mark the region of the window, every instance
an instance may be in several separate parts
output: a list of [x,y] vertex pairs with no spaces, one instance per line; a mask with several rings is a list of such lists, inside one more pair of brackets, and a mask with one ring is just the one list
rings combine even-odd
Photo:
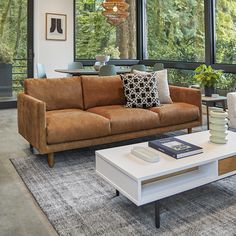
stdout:
[[205,62],[205,45],[204,22],[204,0],[191,0],[193,1],[185,0],[178,1],[168,0],[146,0],[146,14],[145,18],[146,30],[145,37],[146,45],[143,46],[146,48],[146,59],[178,61],[197,62]]
[[[22,82],[27,76],[28,67],[27,62],[27,40],[28,32],[27,23],[28,13],[27,15],[28,0],[16,1],[4,0],[6,1],[0,1],[0,12],[2,13],[0,17],[0,42],[4,44],[8,49],[7,52],[13,54],[12,75],[12,80],[9,84],[9,75],[5,81],[1,81],[0,88],[0,98],[6,96],[5,92],[9,98],[22,90]],[[4,72],[8,74],[10,72]]]
[[173,69],[168,69],[168,80],[171,85],[181,86],[184,87],[188,87],[192,85],[196,84],[196,82],[193,77],[194,75],[194,71],[192,70]]
[[216,63],[232,64],[236,64],[236,1],[234,0],[217,0],[216,3],[216,59]]
[[136,59],[137,56],[136,49],[137,48],[136,43],[136,0],[129,0],[125,1],[129,4],[129,11],[130,15],[124,23],[118,26],[113,26],[106,22],[106,18],[102,14],[103,9],[101,4],[104,0],[76,0],[75,5],[75,50],[75,55],[76,59],[94,59],[96,55],[110,55],[112,59]]
[[[102,14],[103,10],[101,4],[104,0],[75,0],[75,59],[79,60],[88,59],[87,65],[92,65],[91,60],[94,60],[96,55],[101,54],[111,55],[112,59],[136,59],[147,65],[153,64],[153,61],[160,61],[164,62],[166,67],[177,69],[194,70],[201,63],[209,63],[216,68],[221,69],[228,73],[236,72],[234,65],[236,62],[236,0],[127,0],[126,1],[130,6],[129,11],[130,15],[126,22],[118,27],[112,26],[106,22],[106,18]],[[212,20],[215,15],[216,26],[212,27]],[[212,12],[215,10],[214,3],[216,6],[216,12]],[[212,41],[212,35],[216,36]],[[214,49],[215,54],[211,52]],[[135,63],[132,60],[130,64]]]

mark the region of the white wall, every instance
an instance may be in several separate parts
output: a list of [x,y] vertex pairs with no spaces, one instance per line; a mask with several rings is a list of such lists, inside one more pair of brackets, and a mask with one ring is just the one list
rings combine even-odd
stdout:
[[[53,71],[58,68],[67,68],[68,63],[73,61],[73,4],[73,0],[35,0],[34,3],[34,49],[35,57],[34,64],[40,63],[45,65],[46,71],[48,77],[62,77],[67,75],[63,74],[65,75]],[[45,13],[52,13],[67,14],[67,41],[54,41],[46,40],[45,31]],[[35,68],[35,77],[37,72]]]

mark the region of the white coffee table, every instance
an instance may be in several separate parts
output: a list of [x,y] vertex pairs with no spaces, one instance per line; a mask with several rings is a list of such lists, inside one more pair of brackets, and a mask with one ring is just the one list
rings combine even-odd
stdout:
[[209,142],[209,131],[200,132],[184,135],[177,137],[183,140],[202,147],[204,153],[177,160],[167,155],[160,152],[160,162],[154,163],[150,163],[133,156],[130,152],[133,146],[148,146],[147,142],[137,144],[118,147],[96,151],[96,172],[116,189],[117,196],[121,193],[138,206],[153,202],[155,202],[155,219],[156,227],[160,228],[159,200],[209,183],[232,175],[236,174],[236,133],[229,131],[228,139],[228,143],[221,145]]

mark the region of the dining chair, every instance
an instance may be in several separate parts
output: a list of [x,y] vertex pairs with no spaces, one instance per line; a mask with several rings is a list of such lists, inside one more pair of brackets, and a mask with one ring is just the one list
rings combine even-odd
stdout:
[[70,63],[68,65],[68,69],[70,70],[79,69],[83,69],[83,64],[80,62],[76,62],[78,61]]
[[162,63],[156,63],[155,65],[154,63],[153,70],[154,71],[159,71],[164,69],[164,64]]
[[45,73],[45,68],[43,64],[39,64],[38,62],[37,67],[37,78],[47,78],[46,71]]
[[131,66],[131,72],[135,71],[133,70],[142,71],[146,71],[146,66],[141,64],[139,64]]
[[101,67],[99,71],[99,76],[110,76],[115,75],[117,74],[116,69],[117,68],[113,65],[105,65]]

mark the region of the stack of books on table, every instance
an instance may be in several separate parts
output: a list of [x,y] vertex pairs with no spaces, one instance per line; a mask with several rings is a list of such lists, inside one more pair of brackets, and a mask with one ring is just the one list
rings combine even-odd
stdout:
[[203,149],[200,147],[181,140],[177,138],[171,137],[170,138],[166,138],[158,140],[150,141],[148,142],[148,146],[162,152],[175,158],[178,159],[185,157],[194,155],[199,154],[203,152]]

